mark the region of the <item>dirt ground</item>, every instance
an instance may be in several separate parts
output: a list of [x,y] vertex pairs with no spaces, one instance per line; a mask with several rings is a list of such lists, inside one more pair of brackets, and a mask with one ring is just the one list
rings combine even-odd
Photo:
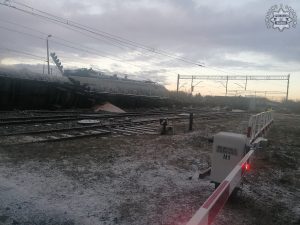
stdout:
[[[0,224],[11,225],[24,224],[28,225],[61,224],[67,225],[76,224],[110,224],[141,225],[146,224],[181,225],[186,223],[215,188],[208,179],[198,180],[198,171],[210,165],[210,154],[212,146],[200,136],[208,136],[219,131],[242,132],[245,128],[247,117],[242,117],[215,121],[196,121],[195,132],[186,132],[187,124],[176,125],[174,136],[146,135],[90,138],[52,143],[40,143],[0,147]],[[300,206],[299,192],[300,116],[276,114],[275,123],[268,136],[271,145],[256,154],[249,173],[244,180],[241,190],[236,197],[228,202],[216,220],[215,225],[236,224],[256,225],[265,224],[299,224]]]

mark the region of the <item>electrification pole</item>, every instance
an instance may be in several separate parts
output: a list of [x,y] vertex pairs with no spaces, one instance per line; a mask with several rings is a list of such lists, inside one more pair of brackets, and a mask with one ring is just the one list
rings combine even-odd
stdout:
[[[241,86],[241,88],[245,91],[249,90],[248,89],[248,81],[253,81],[251,80],[258,81],[266,81],[277,80],[275,81],[283,80],[287,80],[287,85],[285,95],[286,93],[286,98],[284,99],[288,100],[289,90],[290,78],[290,74],[288,75],[255,75],[251,76],[241,75],[179,75],[178,73],[177,80],[177,92],[178,92],[180,88],[179,84],[181,79],[190,80],[191,80],[191,91],[195,87],[196,87],[198,83],[194,85],[195,80],[214,80],[221,83],[222,85],[225,89],[225,95],[227,96],[230,90],[228,85],[230,80],[239,81],[245,81],[245,86]],[[220,81],[224,81],[224,83],[222,82]]]
[[286,101],[288,101],[289,89],[290,73],[289,75],[288,73],[287,80],[287,86],[286,97]]
[[228,76],[226,76],[226,95],[227,97],[228,87]]
[[177,80],[177,95],[179,91],[179,85],[180,75],[178,73]]
[[193,94],[193,88],[194,90],[193,81],[193,77],[192,75],[191,84],[191,94]]
[[53,35],[48,35],[46,39],[47,53],[47,61],[48,71],[48,75],[50,75],[50,71],[49,58],[49,45],[48,41],[49,43],[48,38],[52,36]]

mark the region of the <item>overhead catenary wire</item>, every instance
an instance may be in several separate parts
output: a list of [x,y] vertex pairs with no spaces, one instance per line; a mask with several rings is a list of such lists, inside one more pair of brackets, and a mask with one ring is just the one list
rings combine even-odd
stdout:
[[[83,31],[88,32],[94,35],[100,36],[116,43],[123,46],[128,47],[134,47],[167,57],[173,58],[175,60],[179,60],[191,64],[195,66],[199,66],[207,69],[216,71],[229,74],[229,73],[233,74],[232,72],[228,72],[224,70],[206,66],[185,58],[172,55],[163,50],[158,50],[154,48],[144,45],[138,43],[116,35],[111,34],[107,32],[97,29],[84,25],[78,23],[46,12],[35,8],[31,6],[12,0],[11,0],[0,3],[0,5],[6,6],[30,15],[39,17],[46,20],[62,25],[78,29]],[[30,11],[11,5],[11,2],[24,7],[31,10]],[[86,34],[87,33],[81,33]]]
[[[123,61],[126,59],[118,59],[107,56],[104,55],[99,53],[100,51],[93,49],[89,48],[85,49],[86,47],[76,43],[54,36],[51,37],[60,40],[62,40],[66,42],[74,44],[75,46],[62,43],[62,42],[52,40],[51,42],[65,47],[79,51],[88,53],[102,57],[106,58],[126,64],[139,68],[140,67],[136,65],[128,62]],[[46,40],[47,39],[36,35],[35,35],[17,30],[5,27],[0,26],[0,29],[4,29],[9,31],[12,32],[18,33],[24,35],[30,36],[30,37],[42,40]],[[46,36],[46,33],[40,32],[41,33]],[[83,46],[81,48],[76,46]],[[64,56],[61,58],[65,58]]]
[[175,56],[165,52],[166,51],[157,50],[154,48],[140,44],[136,42],[127,39],[114,35],[108,33],[85,25],[80,24],[70,20],[51,14],[22,3],[14,1],[10,1],[10,2],[14,2],[15,4],[20,5],[27,8],[31,10],[31,11],[26,10],[6,3],[0,3],[2,5],[18,10],[31,15],[36,16],[63,24],[80,29],[93,34],[101,36],[114,41],[120,44],[124,45],[128,47],[128,45],[131,46],[151,52],[169,57],[178,60],[191,64],[198,66],[203,67],[203,65],[185,58]]
[[[92,50],[81,48],[77,48],[79,47],[72,46],[62,43],[61,42],[52,40],[51,42],[56,44],[64,46],[68,48],[74,49],[74,50],[86,52],[91,54],[100,56],[101,57],[107,58],[111,60],[117,61],[122,63],[137,67],[139,68],[140,67],[136,65],[128,62],[125,62],[124,59],[119,59],[115,58],[105,55],[98,53],[98,52],[102,52],[97,50]],[[4,29],[9,31],[12,32],[18,33],[24,35],[25,35],[38,39],[42,40],[46,40],[47,39],[36,35],[35,35],[25,32],[19,31],[14,29],[8,28],[1,26],[0,25],[0,29]],[[93,52],[93,51],[97,51],[97,52]],[[63,38],[62,40],[64,40]],[[65,41],[67,41],[66,39]],[[73,44],[75,44],[74,42]]]
[[17,30],[11,28],[3,27],[5,26],[0,26],[0,29],[2,29],[12,32],[18,33],[24,35],[30,36],[34,38],[36,38],[42,40],[46,40],[45,38],[41,37],[25,32]]
[[[62,24],[55,20],[51,20],[52,23],[59,25],[65,28],[76,32],[81,33],[81,34],[94,39],[106,42],[107,43],[116,47],[123,48],[121,47],[126,47],[132,50],[137,51],[140,55],[144,56],[148,56],[153,57],[153,55],[146,55],[144,52],[138,51],[131,46],[125,45],[120,45],[120,43],[115,43],[115,44],[106,40],[102,39],[101,39],[98,37],[96,37],[80,31],[77,29],[72,28],[63,24]],[[39,16],[43,19],[47,19],[43,16],[42,17],[39,15],[33,15],[35,16]],[[30,6],[26,6],[26,7],[31,9],[31,7]],[[30,12],[32,13],[28,13],[32,15],[35,13]],[[50,15],[52,15],[48,13],[46,13],[44,14]],[[60,17],[54,16],[55,18],[59,18]],[[25,5],[21,3],[19,3],[22,5]],[[22,9],[19,10],[23,11]],[[15,8],[17,7],[12,7]],[[39,9],[38,11],[40,11]]]
[[66,47],[72,49],[76,50],[81,51],[95,55],[99,55],[98,56],[107,58],[111,60],[117,61],[125,64],[131,65],[136,67],[140,67],[138,66],[137,65],[126,62],[125,62],[121,59],[117,59],[112,57],[106,56],[103,55],[95,52],[92,52],[95,50],[91,50],[78,47],[67,44],[57,41],[52,40],[51,42],[55,44],[61,45]]
[[[81,34],[94,39],[97,40],[105,42],[108,44],[112,45],[124,50],[124,48],[122,46],[118,45],[113,45],[115,44],[107,41],[108,40],[101,39],[98,37],[97,37],[90,35],[84,33],[78,30],[62,25],[60,25],[66,28],[76,32],[81,33]],[[10,21],[5,20],[1,18],[0,21],[1,22],[7,23],[12,25],[22,27],[22,28],[30,30],[44,35],[48,35],[48,33],[40,31],[41,30],[34,29],[28,26],[22,25],[21,24]],[[58,38],[57,35],[56,38]],[[55,24],[57,24],[56,22]]]
[[25,29],[31,30],[32,31],[37,32],[44,35],[48,35],[47,33],[40,31],[36,29],[34,29],[30,27],[23,25],[19,23],[16,23],[11,21],[5,20],[2,18],[0,18],[0,22],[5,23],[16,26],[21,27]]
[[[72,45],[61,43],[63,42],[51,40],[51,43],[53,43],[72,49],[88,53],[113,60],[116,61],[139,68],[141,67],[137,65],[136,65],[132,63],[126,62],[126,59],[120,58],[115,58],[105,55],[98,53],[101,52],[106,54],[110,54],[101,50],[93,49],[82,45],[82,44],[77,43],[55,36],[57,35],[52,35],[51,39],[52,38],[63,41],[64,42],[71,43]],[[4,29],[9,31],[11,32],[15,32],[20,34],[29,36],[37,39],[46,40],[46,38],[42,37],[29,33],[6,27],[0,26],[0,29]],[[20,27],[34,31],[43,35],[46,37],[48,34],[26,26],[22,25]],[[19,24],[12,22],[4,21],[6,22],[14,25],[19,26]],[[0,20],[1,23],[4,20]]]
[[18,50],[5,47],[0,47],[1,50],[6,50],[4,51],[12,52],[20,54],[29,56],[34,59],[39,59],[44,62],[45,62],[45,58],[44,57],[29,53],[30,52],[26,52]]
[[[13,22],[1,19],[0,22],[6,23],[12,25],[20,27],[24,29],[29,29],[27,30],[33,31],[46,36],[49,34],[36,29]],[[85,48],[89,48],[81,44],[75,43],[71,41],[61,38],[55,35],[52,35],[52,38],[58,39],[69,43],[75,44],[78,46],[82,46]],[[94,36],[90,35],[87,34],[88,37],[96,39],[96,40],[105,41],[105,40],[99,38]],[[69,27],[65,27],[68,29],[73,30],[80,33],[84,35],[86,35],[86,34],[82,32]],[[128,62],[127,62],[126,63],[137,67],[139,67],[133,64]],[[117,45],[114,46],[119,47],[122,49],[125,49],[121,46]],[[123,59],[121,60],[125,60],[121,62],[125,63],[124,61],[128,60],[127,59]],[[98,51],[100,50],[93,49],[92,50]],[[141,55],[145,56],[146,55],[141,53]],[[185,70],[181,69],[181,73],[182,72]],[[26,33],[25,32],[21,32],[24,34]],[[27,33],[25,34],[27,35],[29,34]],[[66,26],[61,25],[64,27]],[[12,29],[9,30],[12,31]],[[101,51],[103,52],[102,49]],[[110,53],[105,53],[108,54]],[[31,36],[33,36],[32,34]],[[109,44],[111,44],[110,42]],[[90,47],[89,49],[91,49]],[[155,61],[154,63],[156,63]]]
[[60,20],[63,22],[67,22],[67,25],[75,24],[81,27],[90,29],[99,32],[107,38],[113,39],[113,40],[121,42],[125,44],[127,43],[132,46],[144,49],[153,53],[161,54],[161,53],[166,56],[189,63],[194,64],[198,66],[203,66],[198,63],[197,63],[185,58],[172,55],[169,53],[163,50],[156,50],[155,48],[138,43],[139,42],[132,41],[128,39],[109,33],[102,30],[96,29],[92,27],[75,22],[71,20],[60,17],[46,12],[32,7],[23,3],[18,2],[13,0],[10,1],[14,2],[20,5],[28,8],[32,10]]

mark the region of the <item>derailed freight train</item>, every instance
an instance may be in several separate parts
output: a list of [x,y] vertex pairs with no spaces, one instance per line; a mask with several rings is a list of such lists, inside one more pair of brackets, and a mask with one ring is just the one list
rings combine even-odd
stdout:
[[36,73],[25,70],[17,70],[4,68],[0,68],[0,110],[23,109],[47,109],[70,108],[88,108],[103,102],[108,101],[124,107],[142,107],[148,104],[153,105],[160,105],[167,96],[168,91],[161,85],[147,81],[139,81],[102,74],[96,72],[90,69],[66,70],[61,76]]
[[129,80],[125,74],[124,78],[119,76],[115,74],[111,76],[104,73],[95,71],[91,69],[79,69],[75,70],[65,70],[63,74],[69,78],[78,82],[82,85],[89,87],[94,90],[98,92],[105,92],[123,94],[128,94],[144,96],[149,96],[166,97],[168,90],[163,86],[151,81],[141,81],[130,79]]

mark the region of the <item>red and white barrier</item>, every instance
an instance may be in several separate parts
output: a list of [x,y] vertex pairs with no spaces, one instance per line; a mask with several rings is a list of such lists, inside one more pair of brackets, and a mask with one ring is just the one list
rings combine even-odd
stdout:
[[207,225],[211,224],[219,212],[223,207],[228,199],[230,195],[238,184],[239,184],[242,177],[245,171],[248,170],[249,166],[247,163],[254,151],[252,148],[244,157],[234,168],[225,179],[212,194],[204,203],[200,208],[194,215],[186,225]]
[[[250,150],[242,159],[233,169],[212,194],[204,203],[200,208],[189,221],[186,225],[210,225],[214,220],[218,213],[223,207],[228,199],[230,195],[240,182],[245,172],[249,167],[248,161],[254,152],[254,149],[250,149]],[[264,134],[268,130],[270,126],[273,122],[273,111],[267,111],[251,116],[250,118],[247,133],[248,140],[250,145],[256,140],[256,138]]]

